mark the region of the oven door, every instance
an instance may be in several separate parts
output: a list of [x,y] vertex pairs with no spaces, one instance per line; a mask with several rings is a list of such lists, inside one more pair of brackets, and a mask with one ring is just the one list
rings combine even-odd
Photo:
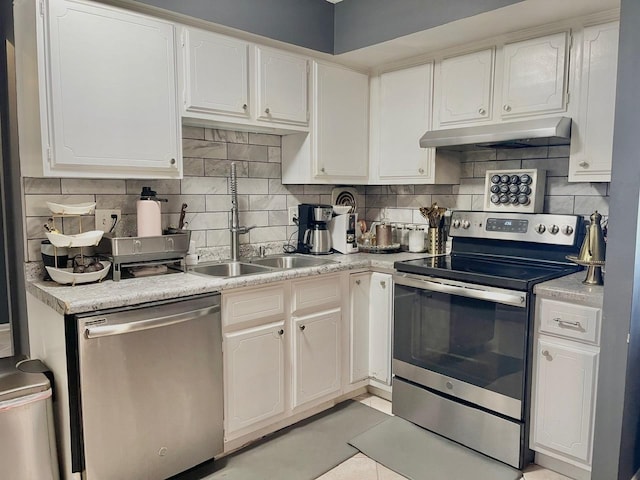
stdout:
[[399,377],[518,420],[523,420],[522,400],[524,396],[528,329],[528,293],[417,275],[395,274],[393,373]]

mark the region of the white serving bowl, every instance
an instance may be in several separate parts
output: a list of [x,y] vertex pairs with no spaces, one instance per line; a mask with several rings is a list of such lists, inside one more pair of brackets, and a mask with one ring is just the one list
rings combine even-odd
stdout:
[[339,215],[348,213],[351,211],[352,207],[348,205],[334,205],[333,208],[334,213]]
[[79,247],[96,246],[101,239],[104,233],[101,229],[72,235],[68,235],[57,233],[46,232],[46,235],[50,242],[56,247]]
[[73,268],[63,268],[45,267],[52,280],[60,284],[72,285],[95,282],[104,279],[110,270],[111,262],[107,261],[99,261],[103,265],[103,269],[99,271],[86,273],[73,273]]
[[89,214],[93,213],[95,208],[96,204],[95,202],[90,202],[71,205],[65,205],[52,202],[46,202],[47,206],[53,214],[66,215],[71,215],[73,214],[78,215]]

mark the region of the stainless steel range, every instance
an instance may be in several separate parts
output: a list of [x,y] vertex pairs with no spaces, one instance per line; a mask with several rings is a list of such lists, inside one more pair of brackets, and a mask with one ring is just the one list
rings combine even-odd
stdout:
[[528,446],[528,428],[534,299],[533,285],[577,271],[579,267],[568,262],[564,256],[578,252],[582,234],[582,217],[567,215],[456,211],[451,218],[452,253],[447,256],[396,262],[394,322],[393,373],[393,413],[403,418],[515,467],[522,468],[533,459]]

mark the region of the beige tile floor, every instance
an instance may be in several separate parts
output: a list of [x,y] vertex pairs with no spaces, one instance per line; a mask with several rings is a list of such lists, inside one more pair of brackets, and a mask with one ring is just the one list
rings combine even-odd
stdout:
[[[405,480],[405,478],[362,454],[363,453],[359,453],[352,457],[318,478],[317,480]],[[543,468],[536,465],[530,465],[524,472],[524,480],[571,480],[564,476]],[[379,397],[367,394],[354,398],[364,404],[388,414],[391,414],[391,403]]]

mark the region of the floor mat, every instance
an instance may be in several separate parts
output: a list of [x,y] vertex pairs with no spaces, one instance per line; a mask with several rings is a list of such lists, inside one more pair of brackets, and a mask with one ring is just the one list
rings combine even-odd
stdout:
[[398,417],[390,417],[369,430],[352,439],[349,443],[370,458],[392,470],[412,480],[444,480],[463,479],[486,480],[520,480],[523,474],[518,470],[466,448],[426,430]]
[[388,418],[386,414],[355,401],[346,401],[328,410],[273,434],[258,443],[225,458],[205,464],[173,478],[173,480],[313,480],[325,473],[344,461],[356,454],[358,450],[348,444],[349,440]]

